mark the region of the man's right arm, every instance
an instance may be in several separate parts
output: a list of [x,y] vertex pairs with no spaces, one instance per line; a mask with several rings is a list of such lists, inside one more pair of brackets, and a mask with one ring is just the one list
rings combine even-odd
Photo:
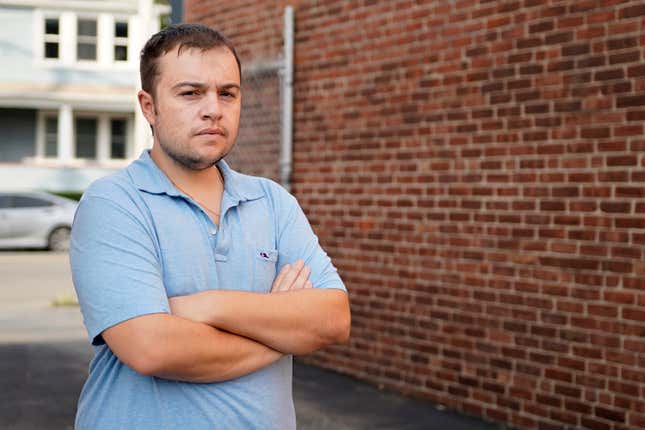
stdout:
[[205,324],[195,322],[171,315],[159,313],[146,315],[130,319],[107,329],[103,333],[103,338],[115,355],[124,363],[139,373],[144,375],[189,382],[213,382],[229,380],[254,372],[278,360],[282,354],[255,341],[216,329]]
[[[236,378],[256,371],[278,360],[283,354],[261,343],[243,336],[220,330],[209,325],[180,317],[163,313],[157,313],[137,317],[122,322],[103,331],[102,336],[114,354],[124,363],[139,373],[144,375],[189,382],[217,382]],[[284,268],[274,282],[273,288],[277,291],[289,291],[314,288],[308,278],[308,271]]]
[[184,381],[205,382],[226,380],[250,373],[278,360],[282,354],[257,342],[170,314],[170,310],[161,267],[154,243],[154,233],[137,206],[116,204],[113,200],[96,196],[89,190],[79,205],[72,230],[70,257],[73,278],[85,324],[92,342],[96,344],[106,343],[119,359],[139,373]]

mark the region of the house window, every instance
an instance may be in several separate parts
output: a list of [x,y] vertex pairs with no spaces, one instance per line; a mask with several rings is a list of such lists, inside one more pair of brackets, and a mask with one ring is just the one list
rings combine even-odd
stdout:
[[46,18],[44,24],[45,29],[44,44],[44,54],[45,58],[50,58],[55,59],[59,58],[60,54],[59,50],[60,46],[60,18]]
[[75,118],[75,152],[76,158],[91,159],[96,159],[97,151],[97,118],[83,118]]
[[110,157],[114,159],[121,159],[125,158],[126,154],[126,119],[111,119],[111,142]]
[[128,61],[128,23],[124,21],[116,21],[114,31],[114,61]]
[[45,119],[45,157],[57,157],[58,153],[58,120],[57,116],[46,116]]
[[78,60],[86,60],[95,61],[97,58],[97,19],[79,19],[77,25],[77,56]]

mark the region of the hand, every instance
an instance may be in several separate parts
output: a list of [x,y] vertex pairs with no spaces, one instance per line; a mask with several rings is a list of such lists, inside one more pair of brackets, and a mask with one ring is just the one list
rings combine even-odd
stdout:
[[172,314],[177,316],[197,322],[202,322],[207,323],[208,319],[207,317],[209,309],[202,309],[207,301],[203,300],[199,297],[199,293],[194,294],[169,298],[169,302]]
[[308,279],[311,272],[311,269],[305,265],[303,260],[298,260],[292,264],[285,264],[276,277],[271,288],[271,292],[281,292],[309,288],[313,288],[312,282]]

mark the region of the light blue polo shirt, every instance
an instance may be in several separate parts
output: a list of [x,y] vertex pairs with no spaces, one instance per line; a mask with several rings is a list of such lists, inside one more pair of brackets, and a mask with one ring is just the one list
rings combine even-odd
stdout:
[[152,429],[295,429],[295,415],[292,396],[292,359],[290,355],[256,372],[230,381],[215,383],[189,383],[144,376],[124,365],[102,340],[101,333],[107,328],[134,317],[154,313],[169,313],[168,297],[191,294],[210,289],[239,290],[268,293],[279,268],[300,258],[312,269],[310,279],[316,288],[346,289],[329,258],[320,246],[296,199],[273,181],[236,173],[223,161],[217,163],[225,182],[219,228],[194,201],[177,189],[145,152],[126,169],[94,182],[84,194],[78,208],[73,226],[70,256],[74,283],[87,330],[95,350],[88,377],[79,399],[76,423],[77,430]]

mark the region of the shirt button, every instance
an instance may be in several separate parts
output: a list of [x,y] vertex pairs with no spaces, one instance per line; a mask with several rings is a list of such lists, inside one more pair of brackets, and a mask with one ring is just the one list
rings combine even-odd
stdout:
[[216,229],[213,228],[209,230],[209,234],[211,235],[215,235],[216,233]]

